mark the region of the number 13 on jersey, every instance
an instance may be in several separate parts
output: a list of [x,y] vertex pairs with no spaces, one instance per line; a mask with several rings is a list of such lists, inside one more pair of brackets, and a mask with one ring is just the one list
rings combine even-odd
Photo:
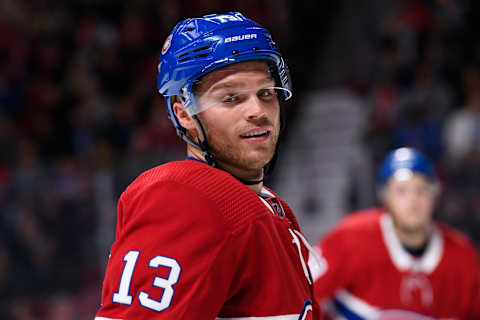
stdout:
[[[163,288],[163,293],[161,299],[157,300],[150,298],[149,293],[142,291],[138,294],[138,297],[140,305],[146,308],[159,312],[164,310],[169,307],[174,294],[173,286],[177,283],[182,269],[176,260],[168,257],[158,255],[150,260],[148,266],[151,268],[156,269],[161,266],[169,268],[170,271],[167,279],[156,276],[153,276],[152,287]],[[113,294],[113,302],[125,305],[132,305],[133,297],[130,293],[131,282],[134,274],[140,252],[135,250],[131,250],[124,256],[123,260],[125,263],[119,284],[118,291]]]

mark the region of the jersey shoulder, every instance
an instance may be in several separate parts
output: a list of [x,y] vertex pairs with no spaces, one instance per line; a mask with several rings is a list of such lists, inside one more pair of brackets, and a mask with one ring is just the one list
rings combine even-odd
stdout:
[[152,186],[159,183],[172,182],[188,185],[193,187],[197,187],[208,182],[208,180],[213,180],[223,173],[219,170],[211,170],[213,168],[198,161],[186,160],[184,161],[176,161],[170,162],[157,166],[142,173],[128,186],[124,193],[126,194],[139,192]]
[[[168,189],[175,188],[175,193],[177,196],[173,199],[163,199],[163,201],[186,201],[200,198],[210,203],[215,211],[218,211],[230,228],[232,232],[236,231],[249,220],[253,219],[258,212],[258,198],[252,190],[244,185],[228,173],[222,170],[214,168],[202,162],[191,160],[184,160],[167,163],[153,168],[144,172],[129,185],[121,197],[124,202],[133,202],[144,194],[149,194],[155,189]],[[159,201],[166,195],[157,194]]]
[[454,254],[460,258],[469,258],[478,262],[478,253],[476,248],[471,239],[467,235],[460,231],[454,228],[444,224],[440,223],[436,223],[437,227],[441,233],[443,237],[445,250],[450,254]]
[[[360,249],[364,251],[368,248],[375,247],[381,244],[381,236],[380,219],[383,214],[382,209],[367,209],[369,210],[356,211],[349,214],[340,220],[338,224],[322,239],[318,242],[317,246],[324,248],[330,248],[336,250],[356,251]],[[364,244],[369,243],[369,245]]]
[[369,233],[374,232],[379,230],[380,217],[384,214],[383,210],[379,208],[372,208],[370,209],[355,211],[348,214],[348,215],[341,219],[336,228],[335,227],[336,232],[361,233]]

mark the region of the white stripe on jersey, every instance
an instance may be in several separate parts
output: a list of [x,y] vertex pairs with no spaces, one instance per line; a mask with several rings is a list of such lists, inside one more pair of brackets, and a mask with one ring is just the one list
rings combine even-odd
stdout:
[[[380,308],[373,306],[369,304],[365,301],[344,290],[340,290],[338,294],[335,296],[336,300],[342,304],[349,311],[354,314],[359,318],[364,319],[400,319],[423,320],[435,320],[434,318],[409,311],[397,309],[381,310]],[[455,320],[455,318],[448,318],[447,320]],[[342,317],[338,319],[345,319]]]
[[258,317],[247,317],[229,318],[216,318],[216,320],[298,320],[300,316],[300,314],[293,314],[289,315],[274,316]]
[[352,312],[359,317],[366,319],[373,319],[377,318],[380,313],[380,309],[377,308],[369,304],[361,299],[357,297],[345,290],[341,290],[336,294],[335,298]]
[[275,195],[264,187],[262,187],[261,194],[262,195],[269,197],[275,197]]
[[100,317],[95,317],[95,319],[93,320],[121,320],[123,319],[118,319],[118,318],[116,319],[112,318]]

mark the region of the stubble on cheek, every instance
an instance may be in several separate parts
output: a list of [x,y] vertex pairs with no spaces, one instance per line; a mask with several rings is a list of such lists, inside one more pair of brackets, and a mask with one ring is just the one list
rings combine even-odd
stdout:
[[219,133],[212,132],[208,134],[208,139],[211,150],[217,160],[222,162],[239,168],[250,169],[262,169],[267,163],[271,161],[275,151],[275,147],[278,140],[278,129],[275,129],[270,132],[269,143],[263,146],[253,147],[248,147],[248,145],[243,143],[239,135],[241,134],[233,135],[232,139],[223,136]]

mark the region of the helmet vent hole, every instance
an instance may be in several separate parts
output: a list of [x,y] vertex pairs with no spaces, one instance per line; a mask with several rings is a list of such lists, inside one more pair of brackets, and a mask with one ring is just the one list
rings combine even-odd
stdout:
[[188,27],[187,30],[189,32],[193,31],[194,29],[194,27]]
[[192,59],[189,57],[187,57],[185,58],[177,60],[180,62],[184,62]]
[[238,51],[237,50],[233,50],[232,53],[234,55],[238,55]]
[[254,47],[253,50],[254,52],[258,52],[260,50],[256,47]]
[[208,57],[209,54],[207,53],[203,53],[205,54],[196,55],[195,58],[201,58]]
[[193,50],[193,52],[197,52],[209,49],[211,47],[209,46],[204,46]]

